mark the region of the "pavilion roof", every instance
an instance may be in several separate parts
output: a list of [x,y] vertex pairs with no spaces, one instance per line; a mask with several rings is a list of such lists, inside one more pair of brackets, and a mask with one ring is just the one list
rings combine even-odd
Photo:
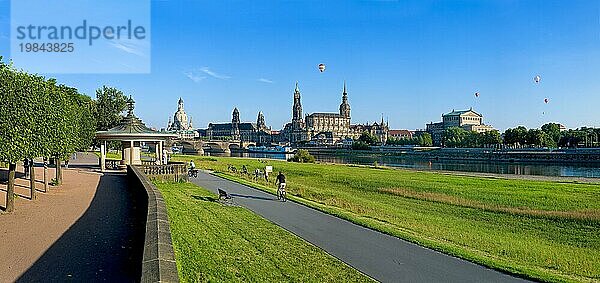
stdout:
[[177,137],[177,135],[170,133],[162,133],[151,129],[146,126],[143,121],[133,114],[133,106],[134,102],[131,96],[127,102],[128,106],[128,114],[120,122],[117,126],[105,131],[96,131],[96,138],[101,139],[122,139],[133,138],[140,139],[138,138],[151,139],[164,139]]

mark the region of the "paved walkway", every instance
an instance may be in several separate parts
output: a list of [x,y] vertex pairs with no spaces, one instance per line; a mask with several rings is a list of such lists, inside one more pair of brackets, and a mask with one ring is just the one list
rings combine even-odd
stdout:
[[224,189],[233,196],[234,203],[246,207],[269,220],[306,240],[364,273],[382,282],[515,282],[526,281],[481,266],[434,251],[382,233],[377,232],[291,201],[283,203],[278,201],[275,196],[256,189],[214,176],[204,172],[199,172],[198,178],[191,180],[196,184],[217,193],[217,188]]
[[[69,280],[80,282],[85,281],[131,282],[138,280],[141,273],[141,259],[144,245],[134,239],[144,239],[144,225],[138,222],[145,221],[145,210],[139,208],[135,198],[128,193],[125,174],[101,174],[92,172],[91,167],[97,167],[98,161],[94,154],[78,154],[77,160],[71,160],[69,169],[63,170],[64,183],[59,187],[51,187],[49,194],[38,192],[38,199],[33,201],[20,197],[15,200],[15,211],[9,214],[5,213],[0,214],[0,282],[59,282]],[[43,167],[36,167],[37,189],[43,189]],[[30,196],[27,188],[17,187],[18,193]],[[0,198],[5,199],[5,183],[0,188]],[[25,179],[17,182],[29,184]],[[49,173],[54,177],[54,168]]]

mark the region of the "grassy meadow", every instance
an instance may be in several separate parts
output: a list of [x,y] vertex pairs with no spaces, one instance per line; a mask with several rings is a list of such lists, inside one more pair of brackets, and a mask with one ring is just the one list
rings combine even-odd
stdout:
[[[249,176],[228,172],[227,167],[230,163],[239,169],[245,164],[251,172],[268,164],[274,166],[273,181],[278,170],[286,174],[288,195],[291,199],[371,228],[494,268],[537,280],[559,282],[600,281],[600,184],[587,184],[456,176],[430,172],[360,166],[321,164],[303,164],[280,161],[234,158],[202,157],[194,157],[197,167],[213,170],[220,176],[275,193],[275,185],[261,180],[255,181]],[[189,162],[190,156],[175,157]]]
[[225,205],[218,202],[216,195],[191,183],[156,183],[164,198],[167,207],[179,276],[182,282],[373,282],[371,279],[312,245],[261,217],[244,208]]

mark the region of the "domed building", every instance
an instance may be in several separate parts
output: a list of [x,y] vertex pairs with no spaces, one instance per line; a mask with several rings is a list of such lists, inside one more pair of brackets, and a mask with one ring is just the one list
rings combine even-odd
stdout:
[[167,127],[167,131],[183,131],[190,130],[193,128],[191,116],[188,122],[188,117],[184,109],[184,103],[182,98],[180,98],[178,102],[178,110],[175,112],[172,123],[170,118],[169,117],[169,122]]
[[194,130],[191,116],[188,120],[188,116],[184,109],[184,102],[181,97],[178,102],[178,109],[173,116],[173,120],[169,119],[166,131],[176,133],[180,139],[193,139],[199,136],[198,132]]

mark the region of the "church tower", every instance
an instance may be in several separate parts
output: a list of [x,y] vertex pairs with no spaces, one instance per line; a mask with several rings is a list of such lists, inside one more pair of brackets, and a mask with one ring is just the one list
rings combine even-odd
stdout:
[[302,111],[300,91],[299,92],[298,82],[296,82],[296,84],[294,94],[293,113],[292,123],[293,122],[301,122],[303,118],[302,115]]
[[350,119],[350,106],[348,102],[347,92],[346,89],[346,84],[344,80],[343,91],[342,102],[339,108],[340,112],[340,115],[348,119]]
[[240,125],[240,116],[239,111],[236,106],[236,108],[234,108],[232,116],[232,124],[231,135],[234,141],[235,140],[239,140],[240,138],[239,123]]
[[261,110],[258,114],[257,122],[257,126],[258,130],[262,130],[266,129],[265,119],[263,114]]

